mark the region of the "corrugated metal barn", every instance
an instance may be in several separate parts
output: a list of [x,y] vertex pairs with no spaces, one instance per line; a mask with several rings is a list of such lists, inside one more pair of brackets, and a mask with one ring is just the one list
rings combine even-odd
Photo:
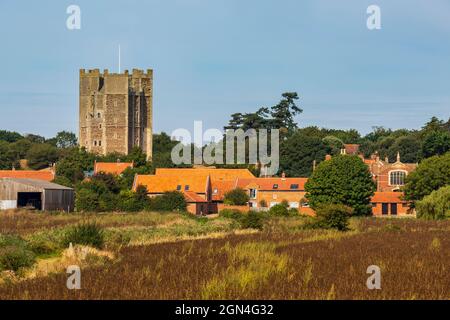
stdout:
[[40,210],[46,211],[59,210],[69,212],[74,211],[74,190],[70,188],[45,181],[32,179],[10,178],[0,178],[0,209],[8,209],[30,207]]

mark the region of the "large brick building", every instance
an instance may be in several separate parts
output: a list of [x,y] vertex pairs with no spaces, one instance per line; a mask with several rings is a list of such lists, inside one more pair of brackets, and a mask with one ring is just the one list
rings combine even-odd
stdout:
[[140,147],[150,160],[152,154],[152,122],[153,70],[144,71],[135,69],[130,73],[126,70],[123,74],[111,73],[106,70],[102,73],[97,69],[86,71],[81,68],[80,73],[79,102],[79,136],[80,146],[84,147],[89,151],[101,154],[116,152],[127,155],[134,146]]

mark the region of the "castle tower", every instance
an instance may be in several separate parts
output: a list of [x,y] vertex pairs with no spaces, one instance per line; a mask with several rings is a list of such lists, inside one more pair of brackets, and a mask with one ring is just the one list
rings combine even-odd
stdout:
[[152,158],[152,123],[153,71],[149,69],[145,74],[142,70],[133,69],[130,75],[127,69],[124,73],[109,73],[107,69],[102,73],[97,69],[85,71],[81,68],[80,73],[79,102],[79,136],[80,146],[85,148],[89,151],[104,155],[108,153],[116,152],[124,154],[128,154],[133,147],[140,147],[147,155],[148,160]]

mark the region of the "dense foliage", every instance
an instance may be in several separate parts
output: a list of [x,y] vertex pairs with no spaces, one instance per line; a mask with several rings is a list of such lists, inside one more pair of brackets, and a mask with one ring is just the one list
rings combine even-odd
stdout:
[[235,189],[228,191],[224,196],[224,203],[228,205],[244,205],[249,201],[249,197],[246,191],[241,188],[235,188]]
[[416,203],[417,217],[427,219],[433,220],[438,219],[443,219],[450,216],[450,185],[446,186],[434,191],[430,194],[426,196],[421,200]]
[[444,155],[440,156],[436,156],[423,160],[414,171],[407,176],[406,180],[406,184],[404,188],[405,196],[406,200],[416,201],[421,199],[425,196],[430,194],[433,191],[450,184],[450,152],[448,152]]
[[358,156],[343,155],[336,156],[329,160],[321,163],[313,173],[311,177],[305,185],[307,194],[306,196],[311,206],[315,210],[324,205],[329,204],[342,204],[353,208],[356,215],[366,215],[371,213],[370,200],[375,190],[375,186],[368,168]]

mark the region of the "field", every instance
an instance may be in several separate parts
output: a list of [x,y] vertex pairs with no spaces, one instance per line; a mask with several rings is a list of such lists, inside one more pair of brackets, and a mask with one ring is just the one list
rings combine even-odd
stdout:
[[[102,215],[54,215],[23,212],[11,212],[0,216],[0,234],[16,233],[28,241],[58,241],[58,237],[70,226],[86,220],[94,220],[104,228],[106,241],[103,250],[92,251],[92,258],[81,261],[81,290],[70,290],[66,288],[67,275],[65,271],[66,264],[74,262],[67,258],[64,248],[38,258],[38,263],[30,270],[25,270],[13,277],[4,275],[0,290],[0,299],[450,299],[450,283],[448,271],[450,263],[450,221],[426,221],[407,219],[352,218],[350,230],[345,232],[329,230],[304,230],[305,217],[273,218],[266,222],[262,231],[240,228],[234,220],[220,217],[206,218],[195,218],[175,213],[108,214]],[[381,268],[381,290],[369,290],[366,285],[367,269],[372,264]]]

